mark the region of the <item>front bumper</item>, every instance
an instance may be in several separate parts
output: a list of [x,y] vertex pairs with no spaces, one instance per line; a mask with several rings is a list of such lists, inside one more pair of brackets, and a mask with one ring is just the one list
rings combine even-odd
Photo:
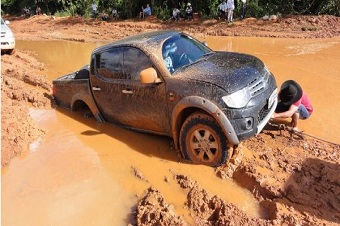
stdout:
[[276,85],[274,81],[272,81],[268,89],[259,95],[251,99],[246,108],[238,109],[225,109],[224,111],[233,127],[237,137],[241,141],[260,133],[270,119],[277,106],[277,90]]
[[10,50],[15,48],[15,38],[13,37],[1,37],[1,50]]

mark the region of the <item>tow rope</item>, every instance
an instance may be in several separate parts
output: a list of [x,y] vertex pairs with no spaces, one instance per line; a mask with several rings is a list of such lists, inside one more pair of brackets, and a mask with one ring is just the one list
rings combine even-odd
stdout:
[[312,135],[308,134],[303,131],[294,130],[293,128],[288,126],[284,124],[275,124],[268,122],[268,125],[278,128],[280,137],[282,135],[282,131],[288,131],[290,135],[290,138],[293,138],[293,135],[295,135],[299,137],[300,139],[304,139],[304,136],[308,136],[315,139],[328,143],[334,145],[340,145],[340,144],[339,144],[322,139]]

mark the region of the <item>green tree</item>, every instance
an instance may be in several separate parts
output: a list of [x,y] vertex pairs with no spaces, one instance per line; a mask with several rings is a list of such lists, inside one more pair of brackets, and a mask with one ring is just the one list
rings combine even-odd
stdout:
[[[194,12],[198,13],[203,17],[215,18],[217,14],[218,6],[221,0],[134,0],[95,0],[99,6],[99,10],[105,10],[108,14],[115,7],[123,19],[136,17],[140,11],[141,7],[150,4],[154,15],[158,16],[161,19],[167,19],[174,5],[179,6],[181,11],[183,12],[185,4],[190,1],[193,7]],[[288,0],[284,1],[280,0],[247,0],[247,15],[254,17],[261,17],[266,14],[296,14],[300,15],[317,14],[329,14],[339,16],[340,12],[340,0]],[[22,14],[24,7],[30,7],[34,14],[37,5],[39,5],[44,13],[49,14],[53,14],[56,12],[67,15],[81,15],[85,17],[89,17],[91,12],[91,7],[90,7],[92,0],[1,0],[1,9],[3,13],[14,15],[18,15]],[[240,0],[234,0],[237,6],[235,13],[237,14],[240,9]]]
[[323,14],[329,14],[331,15],[340,16],[340,0],[327,0],[325,1],[323,0],[320,5],[318,9],[318,13]]

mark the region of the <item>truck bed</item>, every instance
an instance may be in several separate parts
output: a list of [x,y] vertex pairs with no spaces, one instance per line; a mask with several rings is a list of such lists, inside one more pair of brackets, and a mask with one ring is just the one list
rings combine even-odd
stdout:
[[58,105],[68,109],[72,110],[72,106],[71,106],[73,102],[72,99],[81,96],[86,96],[90,95],[91,97],[91,92],[89,84],[89,74],[87,70],[84,66],[83,68],[78,71],[62,76],[54,80],[53,81],[53,94],[56,101]]

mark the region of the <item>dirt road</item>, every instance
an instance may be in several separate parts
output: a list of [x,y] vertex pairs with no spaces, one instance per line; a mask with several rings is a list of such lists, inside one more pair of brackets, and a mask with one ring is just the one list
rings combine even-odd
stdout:
[[[189,209],[196,225],[311,225],[340,225],[340,219],[340,146],[311,138],[293,135],[286,131],[279,131],[275,128],[267,128],[260,135],[245,142],[238,158],[227,165],[216,169],[216,175],[222,179],[232,178],[254,193],[267,214],[263,219],[251,218],[233,205],[208,192],[185,175],[173,174],[180,187],[188,192],[187,201],[183,207]],[[171,23],[164,23],[154,20],[140,22],[136,21],[107,22],[88,20],[84,21],[80,18],[53,18],[45,16],[35,16],[28,19],[10,18],[12,30],[20,40],[45,40],[56,39],[86,42],[115,40],[122,37],[146,31],[162,29],[175,29],[182,30],[197,37],[220,35],[307,38],[340,37],[340,19],[332,16],[306,17],[293,17],[271,21],[256,20],[251,18],[231,24],[221,23],[215,20]],[[51,84],[45,78],[45,66],[33,58],[29,52],[18,51],[13,55],[2,55],[1,60],[2,79],[1,83],[2,93],[2,166],[8,165],[13,157],[26,153],[29,144],[39,136],[43,136],[44,132],[35,125],[28,115],[28,106],[50,109],[53,105],[51,94]],[[185,225],[184,221],[166,201],[158,191],[152,187],[141,200],[135,213],[136,221],[130,223],[141,225],[152,225],[157,222],[170,225]]]

